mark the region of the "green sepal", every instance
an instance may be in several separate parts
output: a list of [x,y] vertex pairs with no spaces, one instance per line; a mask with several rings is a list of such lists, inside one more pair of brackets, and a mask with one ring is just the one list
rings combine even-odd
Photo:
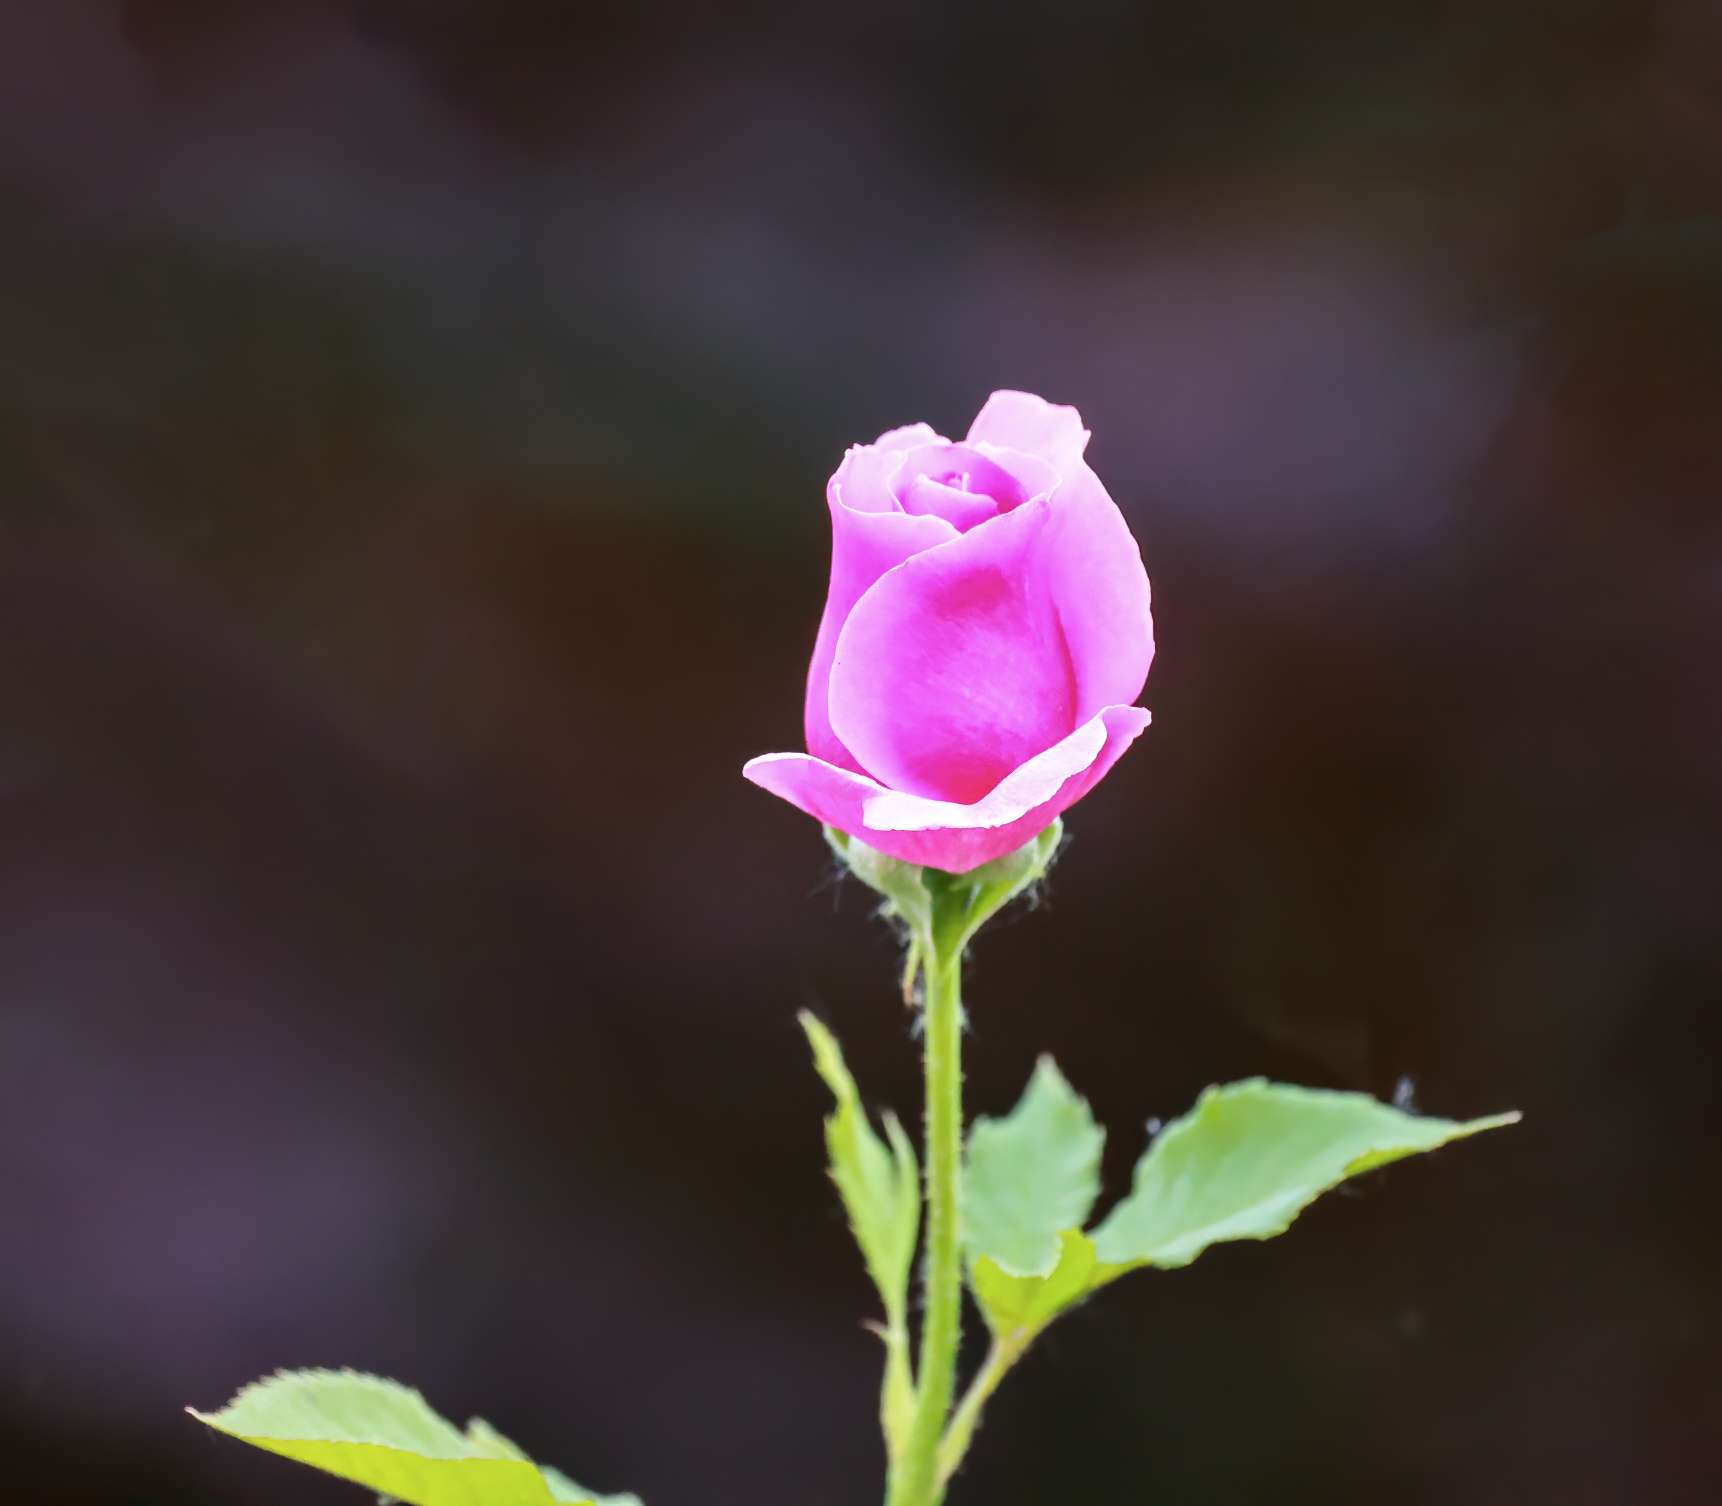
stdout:
[[212,1414],[190,1412],[206,1425],[259,1448],[330,1473],[410,1506],[641,1506],[635,1495],[597,1496],[556,1470],[535,1464],[520,1448],[476,1418],[464,1432],[431,1409],[418,1391],[379,1377],[348,1371],[306,1370],[281,1372],[243,1388],[224,1409]]
[[1014,851],[958,876],[934,869],[922,870],[933,897],[934,942],[941,955],[956,958],[985,923],[1013,900],[1030,891],[1046,877],[1063,839],[1063,821],[1057,820]]
[[901,921],[916,941],[931,934],[933,899],[926,882],[927,870],[918,865],[893,858],[833,827],[825,826],[822,831],[832,851],[858,879],[883,897],[885,914]]
[[903,922],[910,935],[912,969],[923,950],[935,949],[941,955],[954,958],[987,920],[1045,877],[1062,839],[1062,821],[1056,820],[1018,849],[968,872],[955,874],[889,857],[856,838],[829,826],[822,828],[833,853],[862,881],[885,898],[885,913]]

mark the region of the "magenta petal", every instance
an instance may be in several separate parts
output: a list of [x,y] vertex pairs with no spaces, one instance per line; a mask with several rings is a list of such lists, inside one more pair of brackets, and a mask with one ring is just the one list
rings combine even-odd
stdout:
[[906,484],[899,481],[899,489],[904,510],[915,515],[936,515],[944,518],[959,531],[965,531],[998,514],[1000,505],[992,496],[962,490],[924,475],[910,478]]
[[863,768],[892,789],[936,799],[972,803],[1020,765],[1065,738],[1076,726],[1077,681],[1041,558],[1041,534],[1050,526],[1050,504],[1041,498],[983,523],[948,543],[916,555],[879,577],[857,602],[839,633],[830,672],[829,714],[833,732]]
[[[881,575],[917,553],[959,536],[953,524],[935,515],[914,516],[903,512],[891,491],[891,476],[902,463],[903,452],[853,448],[829,484],[827,494],[833,529],[831,576],[826,603],[809,668],[804,719],[807,748],[820,758],[847,768],[861,767],[833,731],[828,713],[828,685],[837,637],[857,600]],[[850,499],[858,495],[875,505],[857,509]]]
[[828,499],[834,508],[839,500],[854,512],[887,513],[899,511],[896,480],[911,453],[950,445],[924,422],[888,431],[875,444],[851,446],[827,486]]
[[827,498],[834,509],[840,502],[854,513],[893,513],[901,511],[893,482],[909,452],[901,448],[883,448],[875,446],[852,446],[827,484]]
[[1080,461],[1090,435],[1075,407],[1051,404],[1036,395],[1003,389],[992,394],[972,423],[967,438],[972,443],[986,443],[1020,450],[1050,460],[1061,472],[1068,472]]
[[[1059,485],[1061,471],[1044,457],[1033,453],[987,442],[975,444],[949,447],[950,453],[972,455],[985,464],[1008,474],[1013,484],[1001,488],[993,494],[1012,505],[1050,493]],[[912,465],[915,457],[912,453],[906,465]]]
[[1138,547],[1122,515],[1095,473],[1079,461],[1052,498],[1051,518],[1037,552],[1063,628],[1077,685],[1075,720],[1085,721],[1106,706],[1133,703],[1142,691],[1154,653],[1149,580]]
[[803,754],[779,753],[753,759],[743,768],[746,778],[826,823],[893,857],[958,874],[1019,848],[1092,789],[1149,723],[1149,713],[1139,707],[1113,706],[1013,773],[980,800],[968,805],[926,800],[884,789],[876,781]]
[[[1110,742],[1122,735],[1113,757],[1148,725],[1151,714],[1141,707],[1121,706],[1107,708],[1050,748],[1016,768],[979,800],[968,804],[932,800],[891,790],[868,800],[864,812],[870,831],[893,832],[1005,827],[1051,803],[1071,780],[1093,768]],[[1058,809],[1078,798],[1074,792]]]
[[883,787],[867,776],[803,753],[785,752],[757,756],[743,766],[744,777],[824,823],[851,834],[860,835],[865,831],[864,811],[867,800],[885,793]]
[[1038,486],[1029,486],[1000,460],[1003,454],[992,446],[989,454],[968,445],[954,445],[946,443],[921,447],[907,452],[895,479],[894,492],[902,499],[906,488],[916,478],[929,477],[946,482],[968,492],[989,496],[1006,508],[1017,505],[1038,493],[1051,490],[1057,473],[1045,470],[1044,463],[1028,456],[1029,465],[1037,470]]
[[882,434],[869,448],[907,451],[928,444],[949,444],[947,440],[923,421],[891,429]]

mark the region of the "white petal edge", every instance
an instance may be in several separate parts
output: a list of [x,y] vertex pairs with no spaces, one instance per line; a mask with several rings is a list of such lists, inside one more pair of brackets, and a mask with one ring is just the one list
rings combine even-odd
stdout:
[[[1049,749],[1019,765],[985,796],[971,804],[941,801],[888,789],[867,798],[862,809],[867,826],[876,831],[917,831],[994,828],[1011,824],[1054,797],[1068,780],[1088,770],[1107,743],[1106,712],[1136,708],[1108,707]],[[1149,713],[1142,711],[1144,729],[1148,725]]]

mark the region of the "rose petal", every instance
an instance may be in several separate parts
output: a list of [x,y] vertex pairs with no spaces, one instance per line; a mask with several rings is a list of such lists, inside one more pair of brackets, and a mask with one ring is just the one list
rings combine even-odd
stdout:
[[925,476],[914,476],[905,484],[899,476],[897,484],[903,508],[908,514],[941,516],[961,533],[998,514],[1001,504],[986,493],[965,491]]
[[[1150,723],[1150,712],[1135,706],[1113,706],[1102,711],[1052,747],[1018,767],[978,801],[968,804],[932,800],[893,790],[869,798],[863,812],[871,832],[896,832],[1005,827],[1056,798],[1067,782],[1093,768],[1109,744],[1122,737],[1106,766]],[[1106,768],[1100,768],[1093,777],[1097,780]]]
[[[988,442],[975,444],[953,445],[948,447],[947,453],[974,457],[988,467],[1006,473],[1014,484],[1007,492],[1003,489],[994,495],[1011,495],[1014,506],[1022,501],[1049,494],[1060,484],[1061,471],[1044,457],[1027,451]],[[911,453],[908,464],[913,464],[915,452]]]
[[918,477],[930,477],[940,480],[961,476],[961,490],[990,497],[1005,507],[1015,507],[1037,491],[1051,490],[1050,484],[1029,489],[1021,479],[992,455],[965,444],[942,443],[919,447],[907,453],[895,478],[894,491],[902,499],[908,484]]
[[991,445],[980,448],[946,443],[921,447],[908,453],[891,486],[907,512],[943,515],[963,532],[999,512],[1008,511],[1035,496],[1047,494],[1057,486],[1060,473],[1040,457]]
[[851,446],[827,484],[827,497],[834,508],[839,500],[852,511],[864,513],[893,513],[901,511],[893,482],[909,451],[906,447]]
[[1013,448],[1044,457],[1062,472],[1068,472],[1081,459],[1090,435],[1075,407],[1051,404],[1034,394],[1003,389],[990,395],[969,429],[968,440]]
[[1057,609],[1074,670],[1077,689],[1074,719],[1084,721],[1106,706],[1133,703],[1142,692],[1154,654],[1149,580],[1137,544],[1123,516],[1094,472],[1080,461],[1052,497],[1049,523],[1039,545],[1038,558]]
[[[856,601],[882,574],[917,553],[959,536],[953,524],[935,515],[914,516],[903,512],[893,493],[891,480],[907,452],[854,446],[828,484],[827,495],[833,530],[831,575],[826,603],[809,668],[804,715],[806,745],[815,755],[846,768],[861,767],[832,730],[828,709],[828,685],[837,637]],[[917,438],[926,425],[892,432]]]
[[886,790],[873,779],[799,753],[780,753],[754,758],[743,769],[746,778],[826,823],[893,857],[959,874],[1019,848],[1094,787],[1149,723],[1149,712],[1138,707],[1111,706],[1060,743],[1010,775],[982,799],[970,805],[925,800]]
[[946,444],[950,443],[923,421],[891,429],[880,435],[871,448],[908,451],[926,444]]
[[1050,519],[1049,503],[1041,498],[981,524],[950,542],[915,555],[879,577],[856,602],[838,636],[830,672],[829,715],[834,734],[865,770],[891,788],[935,799],[972,803],[1020,765],[1066,737],[1076,727],[1077,680],[1041,557],[1040,541]]

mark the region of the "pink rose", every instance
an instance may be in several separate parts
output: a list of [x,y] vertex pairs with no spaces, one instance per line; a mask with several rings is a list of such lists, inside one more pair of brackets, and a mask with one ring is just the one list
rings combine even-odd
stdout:
[[961,443],[953,443],[922,424],[891,430],[873,444],[851,448],[827,487],[834,537],[830,588],[808,675],[805,725],[808,753],[764,754],[745,765],[745,777],[826,823],[895,858],[959,874],[1019,848],[1090,790],[1149,723],[1149,712],[1134,705],[1154,657],[1149,584],[1137,545],[1115,503],[1082,457],[1089,436],[1076,410],[1024,393],[1001,390],[990,397]]

